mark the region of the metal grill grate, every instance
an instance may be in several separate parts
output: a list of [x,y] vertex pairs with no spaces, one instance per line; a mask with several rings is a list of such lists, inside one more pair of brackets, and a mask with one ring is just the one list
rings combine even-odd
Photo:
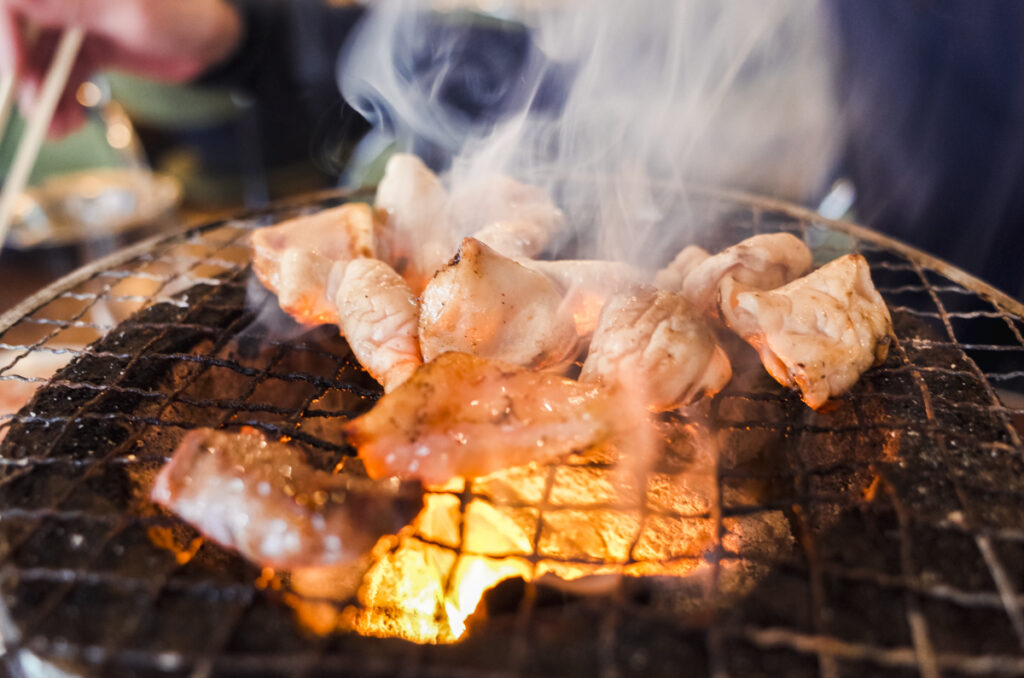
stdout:
[[[610,465],[581,456],[535,470],[531,491],[503,492],[485,480],[433,493],[452,504],[457,521],[484,502],[522,517],[529,548],[504,554],[478,548],[463,530],[455,544],[434,538],[425,527],[408,536],[458,561],[513,555],[532,573],[571,567],[638,575],[652,564],[705,568],[704,577],[620,577],[601,595],[582,596],[537,582],[507,581],[483,598],[487,613],[458,644],[426,645],[343,632],[316,636],[296,623],[295,592],[267,585],[266,574],[223,551],[145,501],[152,477],[188,427],[247,424],[304,443],[314,463],[328,469],[349,451],[329,422],[370,408],[379,391],[330,328],[288,328],[273,299],[249,280],[246,234],[254,227],[343,201],[342,195],[209,226],[138,247],[65,280],[0,320],[0,397],[27,384],[44,384],[29,405],[0,423],[0,628],[13,669],[33,673],[52,667],[89,675],[236,676],[404,675],[415,676],[671,675],[744,676],[1024,676],[1024,449],[1014,424],[1024,413],[1024,323],[1021,306],[960,273],[862,229],[823,221],[798,208],[738,194],[700,193],[714,229],[704,235],[714,249],[761,231],[787,230],[805,237],[819,256],[851,247],[868,257],[876,283],[892,309],[898,337],[886,365],[872,371],[828,413],[813,413],[757,370],[735,381],[706,408],[661,421],[669,450],[631,492],[599,491],[582,503],[569,489],[585,475],[596,488],[609,487]],[[664,488],[693,480],[688,464],[710,442],[720,453],[703,503],[674,504]],[[595,557],[587,542],[560,543],[580,515],[622,525],[622,543],[605,545],[615,562]],[[708,547],[694,552],[650,541],[647,529],[670,520],[706,535]],[[360,600],[346,597],[309,604],[360,611]],[[51,381],[34,375],[56,361],[69,363]],[[743,540],[738,532],[777,533],[781,518],[786,534]]]

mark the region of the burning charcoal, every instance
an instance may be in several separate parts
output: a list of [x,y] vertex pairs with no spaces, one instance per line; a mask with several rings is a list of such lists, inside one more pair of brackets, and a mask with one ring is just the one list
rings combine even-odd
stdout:
[[382,535],[397,531],[412,520],[422,505],[422,494],[416,484],[372,480],[351,476],[335,475],[310,468],[300,450],[282,443],[268,442],[259,431],[247,427],[239,434],[200,428],[186,435],[171,460],[158,475],[150,497],[187,520],[213,540],[262,565],[285,568],[335,565],[358,560]]

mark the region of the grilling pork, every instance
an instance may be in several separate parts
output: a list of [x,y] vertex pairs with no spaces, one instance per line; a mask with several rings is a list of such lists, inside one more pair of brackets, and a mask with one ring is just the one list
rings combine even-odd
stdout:
[[720,307],[722,320],[757,350],[766,369],[781,385],[798,387],[806,404],[817,410],[830,398],[844,392],[870,367],[882,363],[887,355],[892,331],[892,321],[885,303],[873,285],[867,263],[861,255],[846,255],[793,282],[772,291],[749,290],[733,278],[723,279]]
[[259,280],[277,296],[280,307],[301,324],[338,323],[334,304],[327,294],[327,280],[333,266],[337,263],[374,255],[374,216],[370,206],[362,203],[349,203],[311,215],[289,220],[275,226],[258,229],[252,233],[253,268]]
[[720,391],[732,379],[730,361],[704,320],[680,294],[645,287],[613,296],[603,309],[579,378],[584,383],[594,382],[621,387],[644,401],[645,405],[655,411],[666,411]]
[[415,155],[397,153],[389,159],[376,194],[375,206],[385,217],[386,223],[379,240],[379,257],[399,271],[414,291],[419,292],[434,273],[445,263],[455,244],[449,237],[446,222],[448,195],[439,178]]
[[545,190],[539,187],[521,183],[503,175],[492,175],[464,185],[452,195],[448,208],[448,217],[454,232],[469,234],[506,256],[515,257],[534,257],[542,251],[550,240],[564,225],[564,217]]
[[380,260],[365,258],[338,265],[332,273],[330,287],[336,290],[332,295],[336,305],[340,327],[354,355],[373,377],[384,386],[385,391],[390,391],[407,379],[422,362],[418,337],[419,306],[409,287],[396,271]]
[[594,332],[601,309],[610,297],[621,290],[644,284],[651,278],[648,273],[623,262],[599,260],[533,260],[519,259],[520,263],[545,275],[553,281],[563,297],[562,309],[573,317],[577,333],[581,336],[588,336]]
[[[682,261],[678,260],[669,266],[677,271],[690,268],[683,281],[681,290],[685,298],[701,312],[715,312],[722,282],[728,278],[748,289],[770,290],[790,282],[809,271],[813,260],[811,252],[801,240],[786,232],[756,235],[703,260],[698,263],[693,263],[702,256],[700,252],[692,252],[689,258],[683,256],[686,250],[679,254]],[[671,278],[667,275],[661,279],[666,282],[671,282]]]
[[448,351],[463,352],[520,365],[540,368],[563,366],[574,358],[578,350],[578,339],[572,317],[562,308],[562,295],[547,277],[500,254],[478,240],[466,238],[455,257],[428,283],[421,298],[419,336],[424,360],[429,361]]
[[375,205],[387,218],[379,243],[380,257],[399,271],[415,291],[420,292],[434,273],[444,265],[460,234],[469,234],[507,257],[533,257],[540,253],[551,239],[564,225],[564,217],[543,188],[521,183],[503,175],[491,175],[465,185],[450,197],[438,177],[416,156],[398,153],[389,159],[376,196]]
[[365,478],[332,474],[309,467],[302,452],[290,445],[269,441],[257,430],[248,427],[237,433],[200,429],[189,432],[157,477],[150,498],[187,520],[211,539],[261,565],[284,568],[334,565],[357,561],[384,534],[393,533],[411,521],[422,507],[422,493],[418,485],[395,480],[375,481]]
[[493,222],[474,232],[473,237],[506,256],[515,257],[534,257],[542,251],[550,236],[544,227],[533,221],[527,220],[506,220]]
[[635,428],[636,423],[626,417],[614,391],[597,384],[585,384],[549,373],[533,371],[463,353],[446,353],[424,365],[405,383],[382,398],[371,411],[347,423],[345,430],[372,478],[395,476],[405,479],[418,479],[429,484],[443,484],[455,476],[476,477],[503,468],[550,460],[577,450],[581,450]]
[[673,260],[656,274],[654,283],[658,288],[677,292],[682,291],[685,280],[694,268],[709,258],[710,254],[700,246],[690,245],[681,250]]

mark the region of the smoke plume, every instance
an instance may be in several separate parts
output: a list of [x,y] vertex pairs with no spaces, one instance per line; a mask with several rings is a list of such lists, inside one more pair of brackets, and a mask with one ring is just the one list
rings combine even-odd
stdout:
[[376,125],[376,133],[396,140],[401,149],[418,153],[436,167],[445,169],[453,187],[494,172],[547,187],[569,218],[575,255],[651,262],[652,250],[667,259],[684,242],[691,226],[680,188],[698,183],[740,188],[797,200],[810,200],[827,180],[835,158],[840,125],[831,95],[824,25],[819,4],[805,0],[630,0],[593,0],[519,4],[499,17],[477,13],[438,13],[413,0],[383,0],[375,4],[340,64],[341,87],[347,99]]

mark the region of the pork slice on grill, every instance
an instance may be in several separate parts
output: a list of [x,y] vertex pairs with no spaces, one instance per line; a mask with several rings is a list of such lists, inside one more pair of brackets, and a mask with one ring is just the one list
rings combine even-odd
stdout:
[[237,432],[200,429],[189,432],[156,478],[150,498],[178,515],[211,539],[262,565],[285,568],[337,565],[358,560],[383,535],[395,532],[411,521],[422,507],[422,493],[418,484],[391,480],[373,480],[352,475],[336,475],[312,468],[300,450],[288,444],[268,441],[261,433],[250,427]]
[[721,316],[726,323],[757,350],[766,369],[782,385],[799,387],[804,402],[816,410],[831,397],[841,394],[851,387],[867,369],[885,360],[893,330],[890,312],[872,282],[868,265],[863,256],[850,254],[839,258],[811,273],[775,290],[761,291],[745,289],[741,283],[729,277],[723,281],[720,304]]
[[603,260],[544,260],[518,259],[519,263],[533,270],[543,273],[552,281],[563,295],[562,309],[572,316],[579,336],[588,336],[594,332],[602,308],[609,298],[620,291],[651,282],[649,272],[623,262]]
[[373,377],[383,385],[386,391],[390,391],[407,379],[422,362],[418,336],[419,305],[408,285],[396,271],[380,260],[367,258],[338,264],[332,273],[329,287],[337,290],[332,293],[337,309],[340,327],[354,355]]
[[564,227],[565,217],[542,187],[521,183],[505,175],[490,175],[463,184],[452,194],[448,207],[448,218],[455,233],[468,234],[507,256],[514,257],[534,257],[542,252],[551,238]]
[[380,258],[400,272],[415,292],[421,291],[433,274],[443,266],[462,235],[471,235],[504,255],[512,257],[533,257],[540,253],[551,239],[564,225],[565,218],[544,189],[519,182],[504,175],[489,175],[465,184],[456,193],[449,195],[439,178],[416,156],[399,153],[389,159],[375,199],[375,206],[387,219],[379,240]]
[[[808,247],[799,239],[789,233],[773,233],[753,236],[712,256],[705,258],[691,267],[692,262],[685,259],[670,266],[679,269],[690,267],[680,288],[684,296],[698,311],[714,313],[722,282],[730,279],[746,288],[756,290],[770,290],[790,282],[810,270],[812,263],[812,255]],[[690,254],[693,260],[700,259],[700,252]],[[663,276],[663,280],[670,282],[668,276]]]
[[362,203],[349,203],[310,215],[289,220],[274,226],[257,229],[251,236],[253,252],[253,269],[258,279],[275,294],[282,309],[300,323],[308,325],[338,322],[333,300],[327,297],[327,280],[333,265],[360,257],[374,257],[374,215],[369,205]]
[[707,251],[697,245],[689,245],[679,252],[674,259],[657,273],[655,277],[655,285],[660,289],[681,292],[687,277],[695,268],[711,256]]
[[473,237],[488,245],[497,251],[512,257],[533,257],[540,253],[550,238],[550,234],[543,225],[527,219],[494,221],[473,233]]
[[714,395],[732,378],[730,361],[705,321],[680,294],[644,287],[612,296],[603,309],[580,375],[580,381],[616,385],[629,391],[652,410],[663,411],[687,404],[705,395]]
[[598,384],[585,384],[550,373],[539,372],[462,353],[446,353],[424,365],[405,383],[382,398],[371,411],[347,423],[345,429],[372,479],[394,476],[419,479],[428,484],[443,484],[455,476],[476,477],[503,468],[550,460],[577,450],[582,450],[636,428],[615,392]]
[[417,157],[411,154],[397,153],[389,159],[376,193],[375,206],[385,217],[385,224],[378,242],[379,257],[398,271],[414,291],[419,292],[430,278],[447,260],[457,241],[451,237],[446,220],[448,194],[438,177]]
[[419,333],[424,360],[429,361],[448,351],[464,352],[515,364],[540,368],[556,368],[568,364],[578,352],[578,338],[572,316],[563,309],[561,293],[545,275],[525,267],[473,238],[466,238],[455,257],[428,284],[421,298]]

